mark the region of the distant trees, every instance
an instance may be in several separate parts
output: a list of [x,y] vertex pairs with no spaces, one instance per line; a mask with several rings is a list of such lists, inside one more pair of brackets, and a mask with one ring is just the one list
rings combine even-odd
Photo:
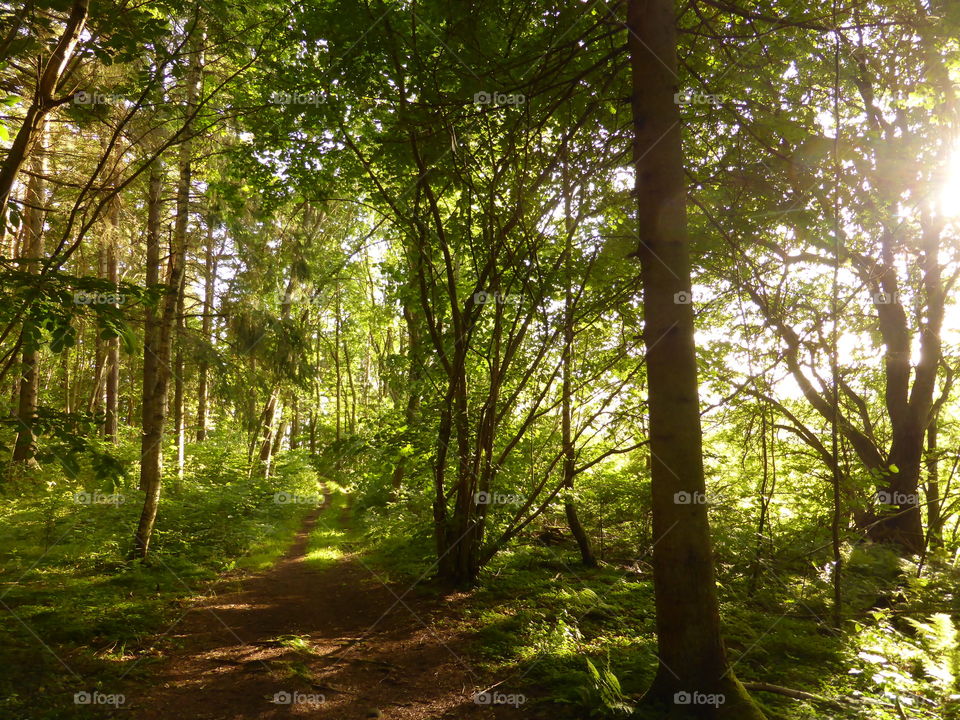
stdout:
[[[839,33],[826,26],[784,26],[764,41],[764,51],[784,73],[783,81],[753,88],[753,82],[725,81],[722,94],[711,84],[731,77],[722,71],[698,75],[714,103],[705,108],[688,107],[698,126],[719,140],[712,160],[694,160],[701,227],[720,242],[704,260],[704,273],[751,302],[745,324],[763,330],[764,362],[786,375],[815,415],[809,419],[778,391],[747,377],[742,387],[764,398],[830,470],[841,468],[844,524],[849,516],[856,531],[908,554],[920,553],[925,546],[924,511],[935,526],[940,499],[920,492],[926,440],[937,410],[949,395],[956,362],[943,356],[942,331],[947,304],[957,279],[956,225],[945,212],[940,196],[958,127],[956,91],[945,78],[958,53],[946,40],[956,24],[953,19],[904,4],[901,22],[889,26],[887,11],[877,13],[839,7],[837,19],[849,29]],[[835,422],[843,443],[839,456],[833,453],[827,435]],[[721,21],[735,25],[741,17],[733,6]],[[848,471],[845,456],[849,451],[856,462]],[[833,347],[834,325],[843,345]],[[831,369],[833,352],[838,356],[836,377]],[[902,70],[892,74],[885,70],[892,62]],[[831,276],[837,268],[836,302]],[[906,49],[907,35],[920,41]]]

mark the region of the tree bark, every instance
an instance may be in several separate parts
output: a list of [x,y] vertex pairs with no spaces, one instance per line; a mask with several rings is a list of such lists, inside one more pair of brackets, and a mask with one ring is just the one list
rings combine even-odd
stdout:
[[270,394],[261,416],[261,420],[259,436],[259,446],[258,459],[265,475],[269,475],[269,466],[273,442],[273,434],[277,408],[279,390],[275,387]]
[[0,237],[5,233],[8,202],[12,189],[23,164],[30,155],[44,130],[47,114],[57,106],[71,100],[72,96],[57,100],[54,95],[84,30],[88,12],[89,0],[74,0],[62,33],[55,48],[40,74],[33,98],[22,124],[0,168]]
[[338,442],[341,438],[341,408],[342,404],[341,397],[342,385],[340,359],[341,312],[339,279],[335,293],[335,313],[334,350],[333,357],[335,373],[335,389],[336,403],[335,407],[336,423],[336,433],[335,437]]
[[[34,426],[38,402],[38,371],[39,349],[32,340],[26,339],[23,344],[21,373],[17,395],[17,411],[18,429],[12,459],[14,463],[33,464],[36,451],[36,442]],[[21,264],[30,274],[39,275],[42,257],[44,253],[43,240],[44,212],[40,209],[44,206],[44,190],[41,178],[47,175],[47,164],[45,151],[41,147],[34,157],[33,163],[34,171],[27,184],[26,195],[26,207],[20,251]],[[38,131],[42,139],[46,134],[46,125],[42,122]]]
[[[176,200],[176,216],[168,261],[167,290],[162,302],[162,311],[159,318],[148,317],[145,323],[144,376],[144,404],[140,486],[145,492],[145,499],[134,540],[133,556],[143,558],[147,555],[159,504],[161,486],[163,434],[167,411],[166,402],[169,380],[173,333],[184,288],[193,146],[187,127],[187,139],[180,145],[178,182]],[[156,282],[159,276],[159,218],[161,171],[155,160],[151,173],[148,226],[147,283]],[[198,20],[192,41],[190,65],[187,75],[186,110],[190,114],[201,92],[204,36]],[[153,360],[148,374],[147,359],[152,356]]]
[[299,409],[299,403],[297,395],[295,391],[291,396],[290,403],[290,439],[289,444],[291,451],[296,449],[300,446],[299,436],[301,431],[301,427]]
[[185,473],[185,445],[186,439],[185,414],[184,360],[182,347],[184,330],[185,292],[179,292],[175,329],[175,342],[176,346],[173,369],[174,381],[174,432],[176,440],[177,468],[175,490],[180,491]]
[[[201,334],[204,341],[212,344],[212,318],[217,268],[217,260],[214,248],[213,229],[212,220],[208,216],[204,265],[205,273],[203,316],[201,323]],[[206,440],[209,390],[209,363],[205,356],[199,364],[198,377],[197,430],[196,437],[198,443]]]
[[648,380],[653,522],[653,564],[659,667],[643,704],[657,707],[665,717],[756,720],[764,717],[732,673],[721,637],[715,572],[706,504],[693,313],[690,301],[691,275],[686,218],[686,196],[678,105],[674,101],[677,64],[674,0],[630,0],[627,13],[628,41],[632,75],[632,110],[635,134],[634,155],[638,204],[639,247],[644,315],[644,336]]
[[567,159],[565,150],[562,167],[565,220],[565,253],[564,266],[566,283],[564,302],[562,372],[561,425],[563,460],[564,509],[568,525],[577,543],[583,565],[596,568],[597,563],[587,534],[579,518],[574,492],[576,471],[575,467],[576,457],[572,431],[572,370],[574,335],[574,308],[572,280],[572,238],[576,227],[572,213],[572,201],[569,183]]
[[940,486],[939,473],[938,441],[939,423],[939,413],[935,413],[927,430],[927,467],[926,490],[927,524],[927,547],[943,547]]
[[[144,328],[141,458],[140,489],[145,492],[145,499],[134,541],[133,556],[146,557],[159,503],[162,468],[162,447],[166,384],[161,327],[165,313],[148,306],[145,311]],[[151,166],[147,204],[148,209],[145,281],[148,287],[159,285],[160,275],[160,222],[162,179],[162,170],[158,160]]]
[[[104,436],[110,441],[116,444],[118,425],[119,361],[119,338],[114,337],[106,340],[105,371],[105,413]],[[105,218],[106,226],[106,278],[116,289],[119,282],[117,240],[119,213],[119,199],[115,196],[111,201]]]

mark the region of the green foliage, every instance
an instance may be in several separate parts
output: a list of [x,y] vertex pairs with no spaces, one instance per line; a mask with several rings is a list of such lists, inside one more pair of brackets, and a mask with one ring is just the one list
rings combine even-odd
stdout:
[[0,510],[0,577],[9,578],[0,588],[0,599],[19,622],[5,623],[0,631],[0,664],[9,669],[0,680],[0,715],[45,718],[67,717],[64,712],[74,712],[72,697],[79,679],[63,672],[55,656],[63,658],[84,683],[116,688],[124,676],[139,677],[158,654],[163,630],[178,620],[192,597],[204,593],[217,574],[237,566],[258,568],[272,563],[284,552],[308,507],[302,504],[274,502],[278,493],[303,496],[319,493],[316,475],[302,453],[289,453],[277,460],[277,476],[267,480],[250,473],[242,453],[228,435],[192,449],[190,470],[178,491],[164,493],[150,558],[144,562],[130,562],[128,555],[139,510],[139,495],[129,478],[114,485],[82,484],[43,470],[44,482],[19,498],[5,500]]

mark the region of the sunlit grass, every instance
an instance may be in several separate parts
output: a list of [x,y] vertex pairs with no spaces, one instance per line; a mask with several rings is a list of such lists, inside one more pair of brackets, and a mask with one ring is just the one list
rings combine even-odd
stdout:
[[333,483],[329,483],[328,494],[328,505],[321,513],[313,530],[311,531],[307,546],[306,561],[318,570],[334,565],[341,560],[349,553],[345,545],[354,541],[354,533],[349,528],[349,494],[333,490],[339,490]]

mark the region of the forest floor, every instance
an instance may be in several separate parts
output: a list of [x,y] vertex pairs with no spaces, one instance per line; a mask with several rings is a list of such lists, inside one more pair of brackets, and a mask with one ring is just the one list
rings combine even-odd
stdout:
[[294,717],[357,719],[517,718],[522,711],[509,706],[476,704],[472,694],[485,689],[467,661],[467,641],[458,618],[467,595],[428,593],[382,581],[348,545],[331,561],[318,563],[311,559],[310,538],[316,527],[333,521],[328,495],[324,507],[310,514],[285,556],[269,570],[255,574],[222,578],[211,595],[197,602],[168,635],[166,656],[127,695],[123,710],[139,720],[164,720],[168,718],[203,720]]

